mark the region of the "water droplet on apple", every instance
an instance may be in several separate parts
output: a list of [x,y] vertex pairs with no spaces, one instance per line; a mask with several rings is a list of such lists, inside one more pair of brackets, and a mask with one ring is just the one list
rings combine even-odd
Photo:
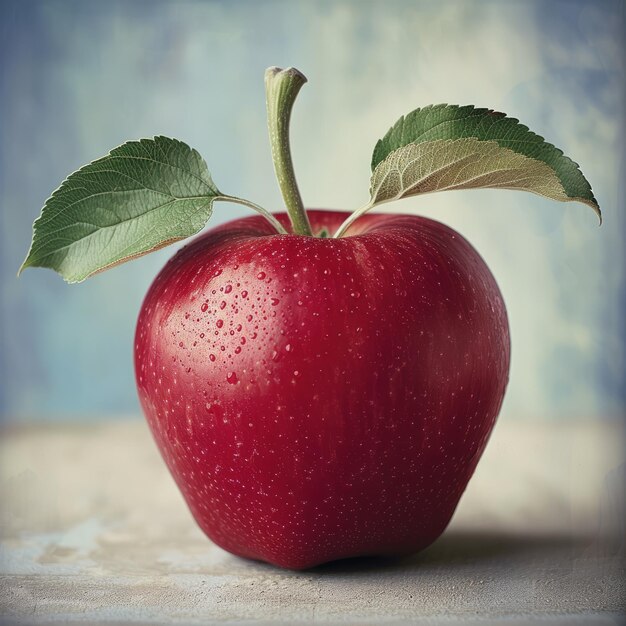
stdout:
[[235,384],[239,381],[235,372],[229,372],[227,375],[226,379],[229,384]]
[[257,276],[258,279],[261,280],[265,279],[266,275],[266,273],[261,271],[261,272],[258,273]]
[[210,361],[213,362],[217,359],[216,358],[215,355],[211,353],[209,356]]
[[271,298],[271,300],[270,301],[272,306],[274,306],[278,305],[279,301],[279,299],[277,298]]
[[220,309],[222,310],[226,307],[226,303],[225,301],[221,301],[219,307],[220,305]]
[[218,319],[216,322],[216,326],[219,328],[222,328],[224,323],[222,319]]
[[355,298],[356,299],[360,298],[360,292],[356,291],[350,293],[351,297]]
[[289,344],[288,343],[285,347],[285,351],[290,352],[292,350],[292,346]]
[[201,309],[202,312],[206,312],[208,309],[208,305],[206,302],[202,304]]
[[227,284],[224,290],[224,293],[230,293],[232,290],[232,285],[228,284],[228,286]]
[[236,347],[234,351],[236,355],[237,354],[240,354],[242,350],[240,346]]
[[242,298],[247,298],[248,294],[249,293],[245,290],[244,289],[241,293]]

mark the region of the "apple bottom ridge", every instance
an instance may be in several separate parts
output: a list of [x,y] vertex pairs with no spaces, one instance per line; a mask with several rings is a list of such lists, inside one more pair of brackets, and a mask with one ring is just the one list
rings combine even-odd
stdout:
[[264,552],[247,550],[227,539],[222,540],[217,534],[205,526],[197,516],[191,511],[196,523],[209,539],[219,547],[240,558],[247,560],[265,563],[280,568],[295,571],[303,571],[326,565],[332,566],[340,562],[370,559],[379,560],[398,560],[410,557],[424,550],[433,544],[443,533],[449,524],[453,511],[441,528],[426,536],[422,535],[413,541],[408,537],[399,538],[385,546],[373,539],[371,543],[377,546],[369,548],[364,541],[362,548],[354,547],[350,549],[342,548],[342,541],[337,541],[334,547],[321,553],[315,544],[306,545],[302,542],[297,546],[294,541],[290,546],[290,541],[283,535],[284,542],[281,546],[271,551]]

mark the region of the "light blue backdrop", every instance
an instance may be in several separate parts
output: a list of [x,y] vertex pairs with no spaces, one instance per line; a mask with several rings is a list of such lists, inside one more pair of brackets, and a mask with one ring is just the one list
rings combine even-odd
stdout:
[[[281,204],[270,161],[265,126],[263,71],[268,65],[297,66],[310,78],[297,103],[293,121],[293,151],[303,195],[308,206],[354,209],[367,198],[370,153],[376,141],[400,115],[424,104],[446,102],[487,106],[515,115],[579,162],[604,210],[605,224],[600,230],[591,211],[582,205],[561,205],[527,194],[500,191],[456,192],[409,200],[393,208],[434,216],[462,232],[485,257],[501,285],[510,314],[513,348],[511,382],[504,410],[507,417],[616,416],[624,412],[624,300],[624,2],[618,1],[300,2],[20,2],[0,2],[0,76],[1,346],[0,411],[5,420],[84,418],[138,414],[131,356],[135,317],[151,280],[175,248],[170,248],[69,287],[51,271],[29,270],[17,281],[14,275],[28,248],[32,223],[50,192],[73,170],[128,139],[163,134],[178,137],[200,150],[221,189],[279,209]],[[242,208],[219,204],[213,223],[246,214]]]

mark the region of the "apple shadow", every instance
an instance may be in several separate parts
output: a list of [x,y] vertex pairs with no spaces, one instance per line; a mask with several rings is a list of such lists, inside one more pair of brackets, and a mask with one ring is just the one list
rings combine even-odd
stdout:
[[451,531],[445,533],[430,546],[422,551],[409,556],[365,556],[339,560],[317,566],[306,571],[323,575],[356,574],[360,573],[365,574],[377,571],[404,571],[450,567],[461,567],[492,562],[512,562],[523,556],[525,561],[562,561],[565,557],[570,559],[587,551],[593,543],[593,538],[552,535],[524,535],[499,531]]

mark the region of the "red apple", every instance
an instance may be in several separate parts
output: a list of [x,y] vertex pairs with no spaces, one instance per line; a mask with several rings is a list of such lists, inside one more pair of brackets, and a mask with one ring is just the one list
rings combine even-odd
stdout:
[[179,140],[162,136],[125,143],[70,175],[49,198],[34,225],[32,245],[22,267],[51,267],[72,283],[200,231],[211,216],[214,202],[235,202],[255,211],[261,216],[232,222],[201,236],[174,257],[154,281],[143,304],[136,331],[135,364],[140,401],[159,447],[198,524],[217,544],[238,555],[297,569],[348,556],[408,554],[426,547],[444,531],[482,453],[501,406],[508,378],[510,349],[508,322],[501,294],[486,264],[465,239],[443,224],[424,218],[369,214],[375,206],[407,197],[449,189],[498,188],[526,190],[560,201],[579,201],[591,207],[601,221],[601,212],[590,185],[574,161],[513,118],[490,109],[444,104],[426,106],[401,117],[376,144],[371,159],[370,199],[345,220],[343,213],[305,210],[291,158],[289,127],[293,103],[307,78],[295,68],[268,67],[265,74],[267,118],[273,166],[288,215],[276,216],[250,200],[220,192],[199,152]]
[[[345,237],[336,239],[277,234],[261,216],[233,221],[200,237],[177,254],[157,276],[143,304],[136,331],[135,364],[140,399],[157,444],[197,523],[215,543],[235,554],[298,570],[347,556],[408,554],[426,547],[444,531],[482,453],[500,409],[508,378],[510,345],[507,318],[502,296],[485,262],[465,239],[445,225],[422,217],[368,214],[356,222]],[[309,214],[314,233],[326,228],[332,235],[346,216],[342,213],[312,210]]]

